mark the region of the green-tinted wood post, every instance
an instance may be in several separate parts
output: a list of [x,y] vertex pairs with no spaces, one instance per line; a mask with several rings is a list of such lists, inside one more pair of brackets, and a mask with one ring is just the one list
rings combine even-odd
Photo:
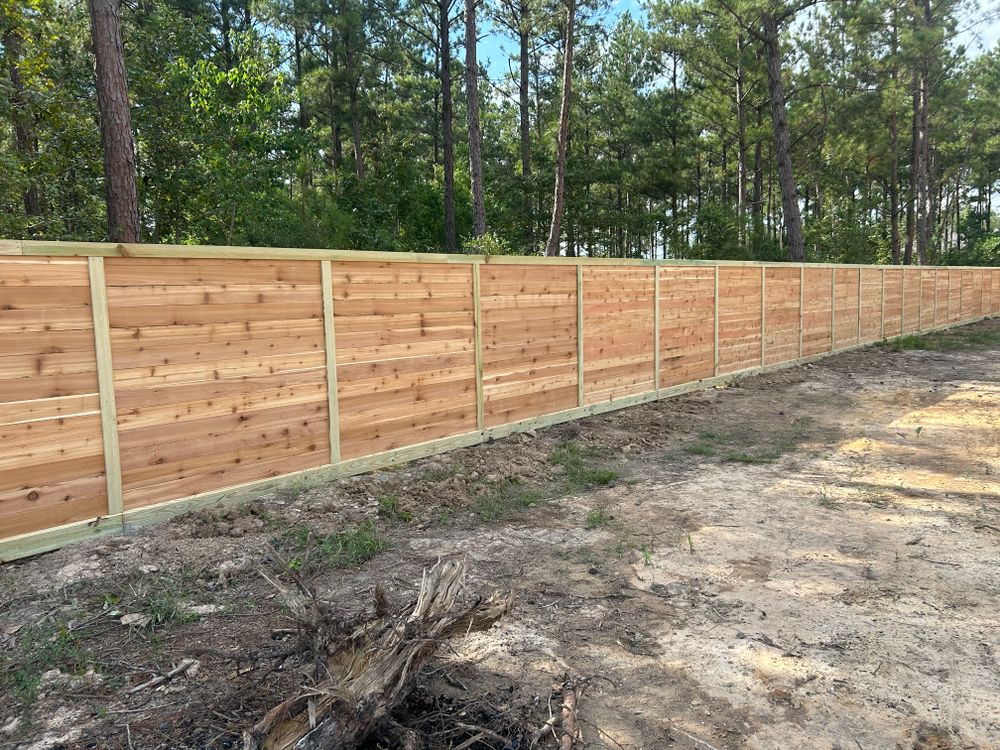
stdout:
[[654,282],[654,316],[653,333],[654,337],[653,341],[654,363],[654,391],[660,389],[660,268],[653,266]]
[[799,358],[803,357],[804,345],[804,293],[805,271],[805,266],[800,264],[800,278],[799,311],[799,346],[798,348]]
[[475,366],[476,398],[476,409],[477,429],[484,430],[484,404],[483,381],[482,328],[480,269],[480,263],[473,263],[471,267],[472,271],[473,291],[474,330]]
[[903,329],[906,323],[906,268],[904,265],[899,271],[899,335],[903,336]]
[[719,267],[717,264],[714,269],[714,326],[713,373],[716,377],[719,372]]
[[584,309],[583,286],[583,266],[579,264],[576,268],[576,290],[577,312],[577,378],[578,406],[583,407],[585,398],[584,389]]
[[122,482],[112,355],[103,257],[88,257],[88,265],[98,382],[107,496],[109,516],[120,515],[124,512]]
[[831,341],[830,350],[832,353],[835,349],[836,339],[836,318],[835,314],[836,310],[836,269],[831,267]]
[[880,337],[883,341],[885,338],[885,270],[883,267],[880,271],[880,283],[881,287],[880,304],[881,309],[880,312]]
[[922,311],[923,289],[923,270],[921,266],[918,270],[918,317],[916,329],[919,332],[922,328]]
[[766,327],[766,265],[761,265],[761,300],[760,317],[761,321],[760,330],[760,363],[762,367],[765,365]]
[[328,421],[330,453],[330,462],[335,464],[341,461],[339,417],[338,378],[337,372],[332,267],[330,261],[321,261],[321,287],[323,298],[325,358],[327,381]]
[[863,269],[858,267],[857,305],[857,336],[856,343],[860,345],[862,341],[862,283]]

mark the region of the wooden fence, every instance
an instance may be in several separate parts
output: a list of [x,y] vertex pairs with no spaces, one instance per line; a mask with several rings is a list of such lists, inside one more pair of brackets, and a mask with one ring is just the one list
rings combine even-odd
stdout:
[[0,242],[0,559],[8,560],[200,507],[239,502],[265,487],[356,473],[527,429],[645,402],[724,381],[733,375],[783,367],[896,336],[959,324],[1000,313],[1000,269],[850,266],[428,255],[280,249],[25,242]]

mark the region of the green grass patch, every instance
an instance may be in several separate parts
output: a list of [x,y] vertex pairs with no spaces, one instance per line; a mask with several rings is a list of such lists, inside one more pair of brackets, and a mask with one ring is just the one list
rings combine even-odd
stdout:
[[474,507],[474,513],[482,521],[494,521],[502,519],[514,514],[519,511],[534,507],[546,499],[545,494],[539,489],[526,486],[517,478],[510,478],[496,483],[483,495],[476,500]]
[[297,524],[279,538],[278,546],[288,554],[289,566],[298,570],[307,559],[311,564],[320,564],[328,567],[341,568],[355,567],[374,557],[386,548],[388,543],[374,522],[366,521],[353,528],[329,534],[318,534],[306,523]]
[[692,455],[713,456],[716,454],[716,450],[714,446],[706,442],[700,441],[695,443],[684,446],[684,451]]
[[599,507],[591,510],[587,515],[586,520],[586,528],[591,529],[596,529],[605,526],[610,523],[613,517],[606,507]]
[[812,420],[807,417],[794,419],[789,424],[779,424],[768,430],[755,425],[741,424],[728,431],[703,431],[698,434],[698,440],[682,447],[686,453],[705,457],[720,456],[723,460],[736,463],[753,464],[773,463],[786,453],[792,452],[808,437]]
[[552,465],[561,466],[564,470],[562,475],[564,491],[574,491],[590,487],[607,486],[619,478],[618,472],[607,468],[592,465],[594,451],[572,441],[568,441],[561,444],[549,457],[549,461]]
[[42,675],[49,670],[58,669],[67,674],[82,675],[93,665],[93,656],[76,635],[64,625],[35,625],[25,629],[17,635],[16,646],[0,652],[0,694],[9,694],[22,704],[29,705],[33,703],[37,695]]
[[412,513],[402,507],[401,502],[398,496],[393,494],[379,496],[378,500],[380,511],[384,516],[392,520],[408,523],[412,521],[413,517]]
[[962,328],[958,328],[947,331],[940,331],[917,335],[907,335],[889,342],[886,346],[892,350],[898,352],[911,350],[932,351],[987,350],[1000,348],[1000,329],[996,328],[970,330]]

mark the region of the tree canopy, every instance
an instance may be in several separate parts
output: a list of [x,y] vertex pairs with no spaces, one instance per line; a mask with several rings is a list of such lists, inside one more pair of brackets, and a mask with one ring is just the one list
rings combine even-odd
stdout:
[[[592,256],[787,260],[795,243],[794,210],[807,261],[1000,264],[1000,237],[994,200],[1000,178],[1000,45],[981,52],[964,46],[989,20],[972,0],[702,0],[652,0],[637,13],[612,14],[606,0],[192,0],[138,0],[119,6],[134,144],[140,239],[146,242],[328,247],[422,252],[454,246],[470,252],[534,254],[543,252],[551,226],[563,95],[569,73],[562,216],[556,234],[559,252]],[[0,0],[0,237],[100,240],[109,232],[98,96],[87,6],[64,0]],[[510,59],[464,54],[476,31],[464,23],[475,8],[479,33],[503,38]],[[471,175],[482,169],[483,209],[477,223]],[[470,171],[469,122],[479,131]]]

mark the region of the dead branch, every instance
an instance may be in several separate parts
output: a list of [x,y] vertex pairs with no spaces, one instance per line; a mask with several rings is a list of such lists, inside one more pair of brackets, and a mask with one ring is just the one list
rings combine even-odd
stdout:
[[[395,727],[382,722],[407,695],[417,675],[443,642],[471,631],[486,629],[511,609],[514,593],[498,594],[466,604],[457,604],[464,589],[465,566],[454,562],[439,563],[424,573],[418,597],[409,614],[391,616],[384,601],[377,602],[378,615],[330,643],[321,644],[330,650],[312,684],[270,710],[244,737],[244,750],[351,750],[380,726],[390,734]],[[317,646],[338,627],[330,621],[330,611],[309,588],[300,584],[295,592],[268,578],[291,606],[300,624],[315,630]]]

